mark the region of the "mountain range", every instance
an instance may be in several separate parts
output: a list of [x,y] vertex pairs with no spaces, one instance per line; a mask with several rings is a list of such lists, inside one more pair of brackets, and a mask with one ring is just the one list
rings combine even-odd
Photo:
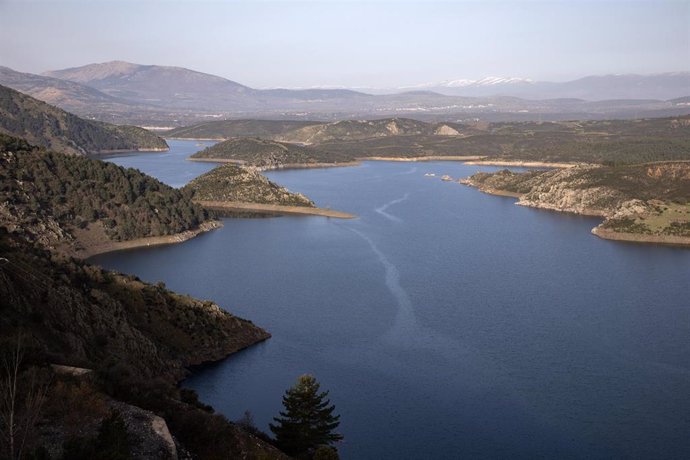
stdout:
[[457,80],[411,88],[387,94],[374,94],[346,89],[255,89],[225,78],[178,67],[136,64],[118,61],[47,72],[39,75],[20,72],[0,66],[0,83],[84,117],[111,122],[161,126],[183,126],[207,120],[230,118],[255,118],[333,120],[337,119],[400,116],[429,120],[459,121],[473,119],[492,120],[626,118],[687,114],[688,105],[670,100],[690,95],[690,72],[644,76],[634,75],[592,76],[566,83],[536,82],[527,79],[494,77],[480,80]]

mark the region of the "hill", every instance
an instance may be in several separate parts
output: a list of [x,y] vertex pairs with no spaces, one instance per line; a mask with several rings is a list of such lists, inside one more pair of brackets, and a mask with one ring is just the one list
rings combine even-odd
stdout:
[[489,193],[517,196],[519,205],[605,217],[605,221],[592,232],[604,238],[674,244],[690,245],[690,162],[658,162],[645,164],[618,166],[584,166],[562,169],[516,173],[506,170],[495,173],[477,173],[462,182]]
[[[231,458],[287,458],[276,449],[201,404],[191,390],[180,390],[176,384],[186,373],[189,366],[219,359],[269,337],[268,333],[250,322],[231,315],[212,302],[198,300],[169,291],[162,284],[150,285],[132,276],[106,271],[73,259],[64,259],[31,244],[0,226],[0,345],[0,356],[12,363],[12,352],[19,351],[17,386],[19,390],[13,413],[20,424],[15,439],[27,439],[23,452],[29,457],[62,458],[91,458],[108,456],[111,449],[136,453],[133,458],[178,458],[178,452],[202,459],[216,458],[219,450]],[[122,429],[126,434],[116,448],[99,440],[99,434],[112,418],[124,421]],[[8,451],[3,429],[2,452]]]
[[235,162],[264,169],[273,169],[287,167],[301,167],[330,165],[338,163],[345,163],[353,161],[352,155],[346,154],[334,154],[315,148],[280,142],[251,138],[234,138],[214,145],[192,155],[190,160],[217,160]]
[[141,128],[130,126],[119,126],[82,119],[63,110],[6,87],[0,85],[0,133],[24,138],[32,144],[71,154],[80,155],[121,150],[140,150],[163,151],[169,148],[163,139]]
[[460,134],[443,136],[423,134],[381,136],[356,140],[331,140],[315,145],[319,149],[343,156],[405,158],[417,158],[441,156],[485,156],[488,161],[520,161],[556,163],[571,162],[621,164],[690,159],[690,116],[654,119],[553,122],[527,122],[481,123],[470,126],[449,125]]
[[143,102],[154,106],[174,108],[187,108],[191,107],[213,109],[248,103],[248,98],[254,90],[238,83],[216,76],[178,67],[134,64],[120,61],[114,61],[48,72],[43,75],[87,85],[111,96],[132,101]]
[[272,182],[255,170],[232,164],[228,164],[218,167],[196,178],[186,185],[183,190],[189,192],[195,201],[234,202],[268,204],[286,206],[298,206],[315,207],[314,203],[302,194],[290,192],[286,189]]
[[0,181],[3,185],[0,195],[0,224],[29,241],[38,243],[45,247],[69,254],[89,254],[94,248],[142,238],[171,236],[204,228],[210,224],[209,215],[200,207],[192,203],[190,195],[166,185],[134,169],[125,169],[113,164],[78,156],[69,156],[33,147],[21,140],[0,134]]
[[447,124],[438,126],[416,120],[403,118],[387,118],[389,119],[366,120],[348,120],[308,126],[286,133],[275,138],[280,141],[307,144],[320,144],[335,141],[349,141],[392,136],[448,134],[455,135],[460,134],[457,130]]
[[253,137],[267,139],[301,128],[320,123],[315,121],[279,120],[227,120],[208,122],[178,128],[165,132],[164,136],[168,138],[199,139],[217,139],[224,140],[235,137]]

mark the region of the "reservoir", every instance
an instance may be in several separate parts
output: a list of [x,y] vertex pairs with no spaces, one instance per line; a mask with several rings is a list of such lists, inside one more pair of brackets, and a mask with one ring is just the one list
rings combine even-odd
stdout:
[[[262,431],[282,407],[281,397],[302,373],[314,374],[341,416],[339,452],[344,459],[413,458],[690,458],[690,250],[604,241],[590,234],[598,219],[514,206],[515,199],[487,195],[469,187],[438,179],[446,173],[455,179],[498,168],[466,165],[459,162],[369,162],[352,167],[267,172],[271,180],[310,197],[317,205],[356,214],[358,219],[340,220],[317,217],[284,217],[224,220],[224,227],[182,244],[105,254],[89,261],[154,282],[163,281],[170,289],[212,301],[268,330],[274,337],[223,361],[196,370],[183,384],[198,391],[200,399],[235,421],[248,409]],[[142,153],[108,158],[118,164],[137,168],[173,186],[180,186],[215,165],[184,160],[200,147],[196,141],[170,141],[171,153]]]

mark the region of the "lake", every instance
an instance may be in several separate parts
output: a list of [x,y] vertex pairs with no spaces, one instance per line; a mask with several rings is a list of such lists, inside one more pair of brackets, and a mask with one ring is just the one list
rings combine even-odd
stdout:
[[[224,219],[224,227],[179,245],[132,250],[93,257],[92,262],[155,282],[163,281],[173,290],[210,300],[268,330],[274,337],[224,361],[201,368],[183,383],[232,420],[249,410],[263,431],[281,408],[282,394],[304,373],[315,375],[341,415],[342,459],[411,458],[690,458],[690,250],[602,241],[589,232],[600,220],[515,206],[515,199],[487,195],[457,183],[440,181],[443,173],[458,178],[497,168],[472,166],[456,162],[366,162],[356,167],[268,172],[270,179],[312,198],[319,205],[359,215],[355,220],[302,217]],[[119,165],[136,167],[176,187],[215,166],[183,160],[200,148],[195,141],[170,141],[171,153],[146,153],[108,158]]]

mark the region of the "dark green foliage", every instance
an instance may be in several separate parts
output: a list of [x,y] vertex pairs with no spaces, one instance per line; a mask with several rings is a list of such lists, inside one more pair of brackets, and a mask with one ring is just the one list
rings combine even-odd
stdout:
[[227,164],[218,167],[198,177],[185,186],[182,190],[191,193],[195,200],[204,201],[230,201],[291,206],[299,206],[314,207],[314,203],[302,194],[293,193],[269,180],[264,176],[256,171],[239,165]]
[[296,455],[311,451],[322,445],[328,446],[343,439],[341,435],[333,431],[338,427],[340,416],[333,414],[335,408],[327,398],[328,392],[319,392],[320,385],[312,375],[303,375],[298,380],[297,384],[288,390],[282,399],[285,410],[280,412],[280,416],[274,418],[275,424],[269,424],[270,429],[275,435],[278,446],[285,452],[291,455]]
[[30,143],[70,154],[82,154],[113,150],[168,149],[164,140],[152,133],[134,126],[118,126],[84,119],[4,86],[0,86],[0,132],[27,139]]
[[268,168],[275,168],[287,165],[305,165],[319,163],[337,163],[354,161],[354,156],[350,153],[330,152],[317,148],[254,138],[233,138],[214,145],[192,155],[192,159],[218,159],[239,161],[247,165]]
[[167,235],[194,228],[209,217],[201,207],[192,203],[190,193],[174,189],[134,169],[126,169],[113,164],[81,157],[70,156],[29,147],[25,142],[0,134],[0,196],[19,210],[35,217],[51,216],[67,228],[74,226],[84,228],[90,223],[101,221],[108,236],[115,240],[128,240],[141,237]]

